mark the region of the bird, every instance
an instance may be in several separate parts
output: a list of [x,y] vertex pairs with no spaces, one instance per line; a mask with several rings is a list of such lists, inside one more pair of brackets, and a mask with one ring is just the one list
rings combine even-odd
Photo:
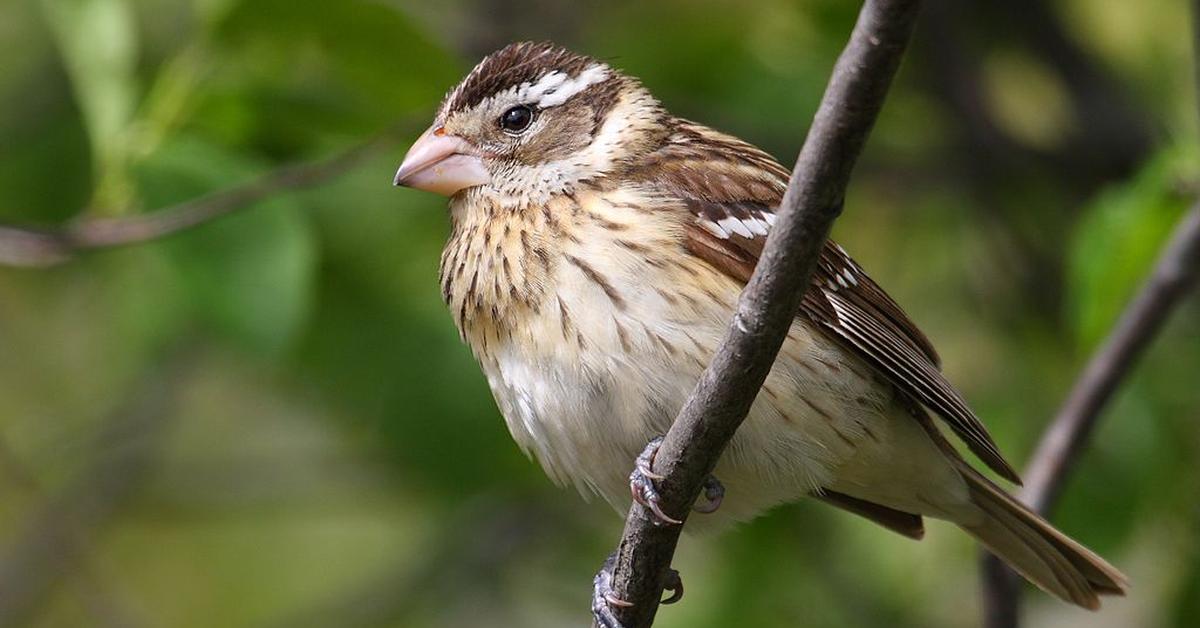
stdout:
[[[449,196],[450,233],[439,263],[440,288],[455,325],[480,366],[514,440],[557,482],[599,496],[623,512],[632,496],[665,525],[678,521],[660,510],[651,467],[658,437],[666,432],[716,350],[771,230],[790,175],[770,154],[741,139],[671,114],[639,80],[602,61],[547,42],[517,42],[491,53],[446,94],[431,125],[406,152],[393,183]],[[829,239],[771,372],[695,507],[709,514],[689,520],[688,531],[718,531],[784,503],[813,497],[914,539],[924,536],[923,517],[951,521],[1037,587],[1069,603],[1095,610],[1101,595],[1123,595],[1129,583],[1119,570],[1033,512],[971,465],[943,433],[935,417],[993,472],[1014,483],[1021,481],[967,402],[940,370],[938,355],[928,337],[842,247]],[[599,587],[592,607],[602,625],[616,625],[610,608],[623,602]]]

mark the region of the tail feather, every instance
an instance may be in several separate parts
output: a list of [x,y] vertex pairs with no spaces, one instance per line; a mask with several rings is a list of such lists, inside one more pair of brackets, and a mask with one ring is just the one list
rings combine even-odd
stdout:
[[1100,557],[1064,534],[963,462],[959,470],[967,484],[971,500],[981,511],[983,518],[959,525],[1015,570],[1040,588],[1066,601],[1094,610],[1100,607],[1099,595],[1124,595],[1128,585],[1124,575]]

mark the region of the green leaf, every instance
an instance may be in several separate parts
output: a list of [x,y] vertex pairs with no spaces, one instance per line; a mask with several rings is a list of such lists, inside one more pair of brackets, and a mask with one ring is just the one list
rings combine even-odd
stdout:
[[129,128],[137,106],[138,90],[136,76],[138,45],[134,11],[128,0],[43,0],[41,5],[65,64],[92,144],[94,166],[98,180],[94,202],[102,207],[119,208],[126,205],[132,192],[127,170]]
[[1068,298],[1078,338],[1082,346],[1092,346],[1107,332],[1150,269],[1171,231],[1189,202],[1182,189],[1187,174],[1195,170],[1196,146],[1168,148],[1150,161],[1134,179],[1104,192],[1094,201],[1077,230],[1071,247],[1068,265],[1070,293]]
[[294,96],[309,100],[336,97],[339,105],[387,121],[408,110],[431,111],[447,88],[460,78],[462,69],[402,12],[377,1],[345,0],[338,2],[295,3],[289,0],[260,0],[237,5],[217,27],[217,39],[230,47],[230,52],[240,59],[250,59],[258,66],[240,69],[245,72],[265,73],[259,83],[283,83]]
[[[161,244],[167,251],[191,300],[191,308],[200,323],[249,350],[274,353],[286,347],[305,323],[311,307],[315,253],[314,238],[296,200],[284,193]],[[155,206],[164,206],[216,191],[244,181],[261,169],[253,160],[196,139],[173,141],[146,159],[139,169],[144,198]]]

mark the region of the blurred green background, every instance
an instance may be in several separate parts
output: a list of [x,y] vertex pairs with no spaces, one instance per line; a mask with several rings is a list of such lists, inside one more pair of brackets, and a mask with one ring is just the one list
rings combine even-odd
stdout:
[[[405,145],[425,127],[441,97],[481,55],[513,39],[551,39],[606,59],[642,79],[674,112],[752,140],[790,165],[859,5],[835,0],[554,2],[550,0],[193,0],[8,0],[0,4],[0,223],[46,226],[147,212],[260,177],[287,164],[323,159],[382,135],[396,140],[348,171],[303,191],[283,191],[231,217],[161,242],[90,254],[50,269],[0,268],[0,626],[193,627],[586,626],[591,574],[616,542],[622,520],[606,507],[553,487],[511,441],[481,377],[440,302],[435,269],[448,226],[444,198],[389,185]],[[836,235],[932,336],[948,371],[1019,467],[1080,367],[1145,273],[1176,219],[1200,189],[1200,161],[1186,3],[1168,0],[931,0],[850,192]],[[1194,297],[1171,322],[1108,411],[1054,518],[1057,523],[1127,571],[1133,593],[1094,616],[1030,592],[1024,611],[1030,626],[1195,626],[1200,620],[1200,392],[1200,322]],[[685,601],[660,613],[659,626],[966,626],[979,621],[977,550],[965,535],[937,522],[919,544],[817,503],[789,505],[720,537],[685,539],[676,563],[688,583]]]

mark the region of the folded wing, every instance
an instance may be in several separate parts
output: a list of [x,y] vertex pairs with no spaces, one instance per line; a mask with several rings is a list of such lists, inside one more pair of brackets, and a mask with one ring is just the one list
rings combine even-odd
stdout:
[[[668,143],[639,170],[645,173],[644,184],[661,194],[678,199],[695,220],[687,226],[686,243],[689,251],[736,279],[746,282],[757,263],[788,179],[788,172],[763,152],[747,143],[682,120]],[[800,314],[884,375],[899,390],[938,414],[983,462],[1006,479],[1019,483],[1019,476],[1001,454],[985,427],[938,368],[939,358],[928,339],[896,304],[841,247],[831,241],[825,243],[813,280],[803,298]]]

